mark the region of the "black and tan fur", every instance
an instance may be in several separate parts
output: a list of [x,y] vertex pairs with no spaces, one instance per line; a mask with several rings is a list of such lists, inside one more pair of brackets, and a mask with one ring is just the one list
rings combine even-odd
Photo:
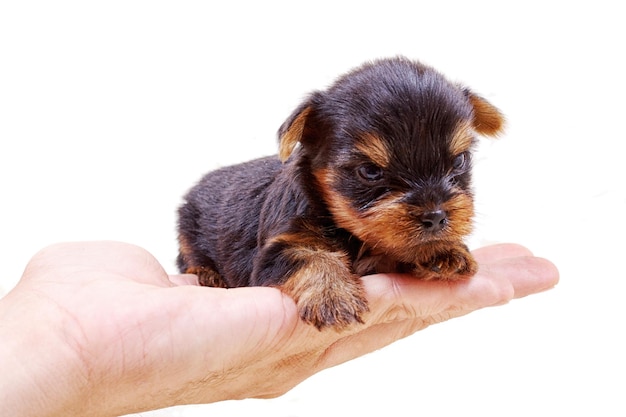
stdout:
[[184,272],[197,274],[202,285],[225,287],[256,286],[276,286],[295,299],[302,319],[318,328],[331,327],[339,329],[362,320],[368,308],[359,276],[380,272],[410,273],[421,279],[456,280],[472,276],[478,267],[462,240],[472,231],[473,198],[470,186],[471,154],[477,135],[496,136],[501,130],[504,121],[501,113],[487,101],[466,88],[450,82],[431,67],[399,57],[368,63],[341,77],[326,90],[312,93],[285,122],[279,131],[279,155],[255,160],[209,173],[188,193],[179,211],[179,267]]

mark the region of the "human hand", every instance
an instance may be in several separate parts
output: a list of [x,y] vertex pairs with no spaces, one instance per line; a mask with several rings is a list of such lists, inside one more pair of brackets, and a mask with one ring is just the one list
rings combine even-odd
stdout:
[[275,397],[283,394],[305,379],[317,372],[378,349],[430,325],[554,287],[558,280],[558,272],[550,262],[533,256],[522,246],[507,244],[482,248],[472,252],[480,265],[479,273],[469,280],[453,282],[420,281],[406,275],[394,274],[368,276],[363,278],[370,309],[363,325],[355,325],[342,332],[329,330],[320,331],[300,321],[294,301],[274,288],[260,287],[229,289],[199,287],[195,275],[168,275],[151,255],[139,247],[117,242],[59,243],[41,251],[30,261],[20,282],[0,303],[0,415],[70,416],[74,415],[111,416],[189,403],[206,403],[230,399]]

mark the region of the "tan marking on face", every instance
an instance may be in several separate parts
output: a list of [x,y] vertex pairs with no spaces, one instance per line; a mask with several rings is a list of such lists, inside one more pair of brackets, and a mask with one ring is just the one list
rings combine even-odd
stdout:
[[370,133],[366,133],[359,138],[356,142],[355,145],[358,150],[365,155],[373,162],[380,167],[384,168],[388,166],[390,162],[390,154],[386,144],[381,138],[374,134]]
[[351,206],[351,202],[334,190],[332,170],[319,170],[314,174],[320,186],[320,191],[332,214],[336,225],[348,231],[361,240],[370,248],[384,253],[388,252],[390,256],[400,259],[398,255],[407,250],[407,244],[411,242],[415,243],[417,236],[415,219],[406,211],[408,206],[398,203],[398,199],[402,197],[402,193],[393,194],[377,203],[375,207],[361,213]]
[[448,222],[450,226],[448,233],[448,240],[459,241],[472,232],[473,228],[474,206],[473,199],[470,195],[463,193],[458,193],[442,204],[441,208],[448,213]]
[[333,186],[333,174],[331,170],[320,170],[314,174],[320,184],[320,191],[332,214],[335,222],[338,226],[348,231],[364,242],[374,253],[383,253],[402,262],[413,262],[416,258],[416,249],[425,243],[439,241],[444,245],[460,241],[471,232],[474,212],[472,196],[460,192],[439,206],[448,213],[448,225],[441,233],[434,235],[423,233],[419,215],[420,211],[432,210],[434,207],[418,207],[401,202],[405,194],[400,192],[393,193],[382,199],[370,208],[362,212],[355,209],[347,198],[336,191]]
[[471,124],[468,120],[463,122],[459,123],[452,136],[450,144],[450,151],[452,155],[456,155],[460,154],[469,150],[472,144],[474,139],[473,134],[474,132]]

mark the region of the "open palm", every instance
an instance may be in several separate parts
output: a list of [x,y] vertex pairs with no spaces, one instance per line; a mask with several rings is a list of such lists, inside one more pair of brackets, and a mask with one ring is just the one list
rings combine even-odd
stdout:
[[[116,242],[60,243],[44,249],[32,259],[15,289],[0,301],[0,322],[13,336],[11,347],[23,357],[22,366],[16,376],[19,386],[36,390],[39,401],[31,402],[29,413],[35,415],[64,415],[83,414],[108,416],[189,403],[206,403],[229,399],[277,397],[316,372],[373,351],[435,323],[547,289],[557,284],[558,274],[551,262],[533,256],[526,248],[511,244],[497,245],[473,251],[481,269],[475,277],[462,282],[425,282],[400,274],[375,275],[363,277],[370,308],[364,323],[340,332],[329,329],[321,331],[300,321],[294,302],[277,289],[264,287],[228,289],[200,287],[194,275],[168,275],[154,257],[140,247]],[[10,407],[13,400],[7,399],[5,406]]]

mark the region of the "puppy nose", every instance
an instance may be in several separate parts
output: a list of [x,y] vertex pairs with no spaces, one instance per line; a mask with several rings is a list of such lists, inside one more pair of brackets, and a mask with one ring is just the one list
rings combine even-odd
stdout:
[[441,231],[447,222],[447,215],[445,211],[440,209],[436,210],[430,211],[422,213],[419,217],[419,219],[425,231],[434,232]]

